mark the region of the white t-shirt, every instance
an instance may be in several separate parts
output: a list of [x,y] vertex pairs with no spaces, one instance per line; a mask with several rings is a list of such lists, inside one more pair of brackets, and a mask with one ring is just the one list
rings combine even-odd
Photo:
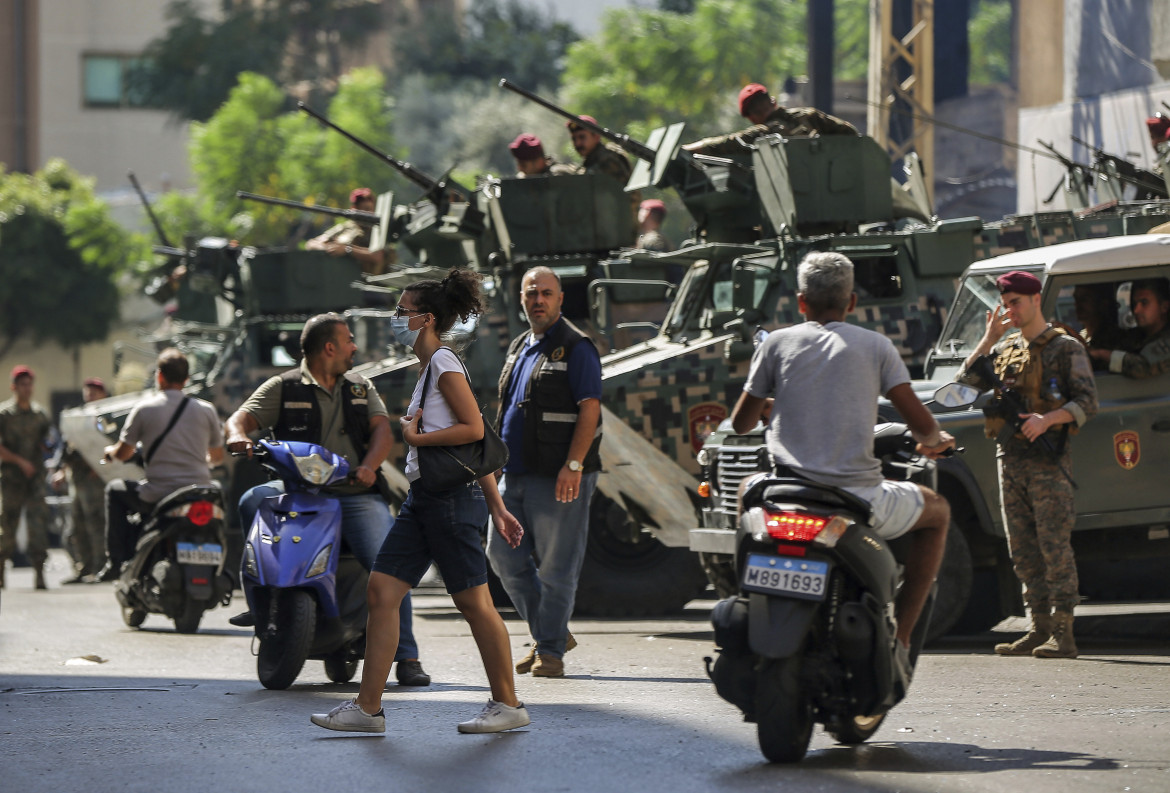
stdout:
[[[440,347],[432,356],[427,366],[422,372],[414,389],[408,408],[408,415],[413,416],[418,409],[422,398],[422,392],[428,369],[430,374],[426,403],[423,407],[422,428],[427,432],[444,429],[452,426],[457,422],[438,386],[439,377],[448,372],[457,372],[461,377],[465,377],[465,370],[455,353],[447,347]],[[408,480],[415,481],[419,475],[416,447],[411,446],[407,454],[405,472]]]

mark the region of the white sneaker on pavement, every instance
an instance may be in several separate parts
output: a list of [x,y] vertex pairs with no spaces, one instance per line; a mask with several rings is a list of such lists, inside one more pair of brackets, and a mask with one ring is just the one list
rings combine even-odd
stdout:
[[522,702],[516,707],[508,706],[502,703],[489,699],[482,711],[474,719],[458,724],[458,731],[462,733],[493,733],[526,726],[530,723],[530,717]]
[[330,730],[375,733],[385,733],[385,717],[381,708],[377,714],[370,715],[361,710],[355,700],[347,700],[325,714],[312,714],[311,719],[313,724]]

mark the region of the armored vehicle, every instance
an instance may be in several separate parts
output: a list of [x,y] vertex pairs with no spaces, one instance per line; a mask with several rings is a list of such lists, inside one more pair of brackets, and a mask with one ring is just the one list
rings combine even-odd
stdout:
[[[966,269],[939,339],[930,347],[923,378],[911,385],[966,454],[938,461],[939,490],[951,504],[953,517],[930,632],[935,638],[954,628],[972,630],[988,629],[1008,614],[1023,614],[1021,594],[1006,551],[993,441],[984,437],[983,397],[973,405],[954,408],[927,402],[938,387],[951,381],[984,332],[986,314],[999,300],[994,278],[1013,269],[1031,271],[1043,280],[1043,314],[1075,331],[1083,326],[1074,308],[1073,291],[1076,286],[1096,285],[1112,294],[1117,326],[1132,325],[1127,300],[1129,284],[1137,279],[1170,276],[1170,234],[1139,234],[1089,239],[1028,249],[986,259]],[[1170,500],[1163,485],[1167,449],[1160,436],[1170,430],[1170,374],[1141,380],[1100,370],[1095,375],[1101,409],[1073,441],[1077,520],[1073,542],[1082,576],[1081,593],[1091,598],[1164,597],[1168,588],[1162,569],[1170,552]],[[734,434],[727,423],[711,435],[697,457],[710,496],[703,501],[701,528],[691,531],[691,548],[699,554],[713,583],[722,591],[734,586],[729,555],[734,552],[735,493],[741,480],[764,465],[762,427],[744,436]],[[1147,213],[1129,218],[1135,229],[1166,218],[1166,204],[1142,207]],[[897,414],[885,403],[878,407],[882,420],[893,420]],[[1097,224],[1115,227],[1118,214]]]

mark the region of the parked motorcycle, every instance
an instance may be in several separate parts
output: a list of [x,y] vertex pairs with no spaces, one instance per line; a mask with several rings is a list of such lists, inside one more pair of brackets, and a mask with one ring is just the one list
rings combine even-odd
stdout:
[[365,591],[368,574],[354,556],[342,550],[342,513],[339,499],[319,492],[322,487],[343,482],[348,476],[348,461],[315,443],[260,440],[252,455],[284,485],[285,493],[264,498],[249,531],[243,553],[242,582],[258,641],[257,672],[260,682],[268,689],[285,689],[294,682],[308,658],[323,660],[327,677],[338,684],[351,681],[364,654],[366,615]]
[[[745,720],[756,723],[760,749],[771,762],[797,762],[806,754],[814,724],[819,722],[841,743],[858,744],[873,736],[890,710],[906,696],[910,676],[925,638],[934,596],[933,591],[913,631],[908,670],[900,670],[896,659],[894,603],[901,578],[899,560],[908,550],[908,535],[888,543],[870,529],[871,505],[843,490],[776,472],[756,475],[745,484],[737,535],[735,562],[740,592],[718,603],[711,614],[719,653],[713,664],[707,657],[707,670],[720,696],[743,711]],[[915,452],[915,444],[904,424],[887,423],[875,428],[875,450],[886,478],[911,481],[935,487],[935,462]],[[947,405],[958,396],[935,394],[937,400]]]
[[192,485],[180,489],[163,498],[147,516],[134,555],[122,571],[115,585],[115,594],[122,608],[123,621],[130,627],[140,627],[148,613],[161,613],[174,620],[176,630],[181,633],[196,633],[203,613],[219,604],[226,605],[230,603],[233,586],[232,578],[224,569],[226,540],[222,492],[217,486]]

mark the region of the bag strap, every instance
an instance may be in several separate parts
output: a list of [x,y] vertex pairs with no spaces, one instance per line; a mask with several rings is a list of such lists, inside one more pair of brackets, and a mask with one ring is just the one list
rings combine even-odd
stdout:
[[144,463],[148,464],[150,460],[154,455],[163,440],[170,432],[177,422],[191,398],[185,395],[164,430],[155,440],[149,449],[143,456]]

